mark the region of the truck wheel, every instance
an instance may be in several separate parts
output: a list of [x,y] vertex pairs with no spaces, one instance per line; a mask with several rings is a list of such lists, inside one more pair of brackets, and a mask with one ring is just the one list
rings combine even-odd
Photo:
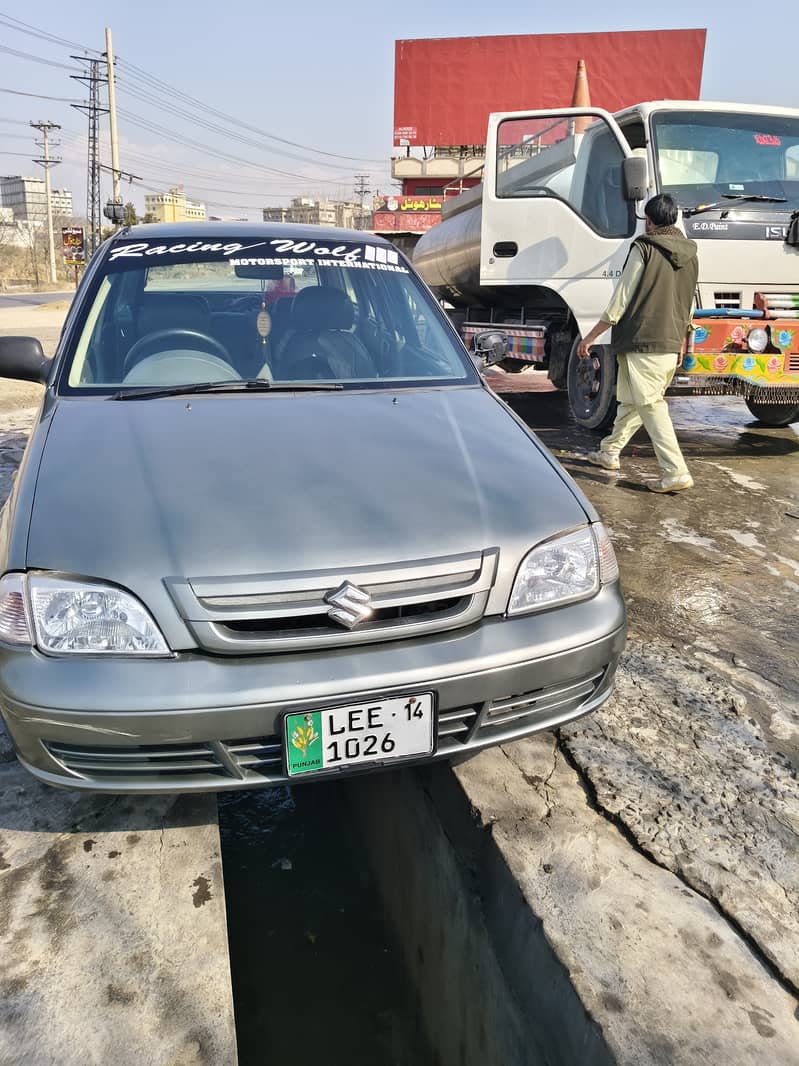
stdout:
[[799,422],[799,405],[768,403],[748,398],[745,401],[749,410],[755,418],[766,425],[774,427],[783,427],[793,423]]
[[575,341],[570,354],[567,375],[567,390],[571,410],[577,423],[586,428],[602,431],[611,425],[615,417],[617,405],[615,393],[616,379],[616,359],[609,347],[593,345],[590,357],[580,361],[577,355],[578,337]]

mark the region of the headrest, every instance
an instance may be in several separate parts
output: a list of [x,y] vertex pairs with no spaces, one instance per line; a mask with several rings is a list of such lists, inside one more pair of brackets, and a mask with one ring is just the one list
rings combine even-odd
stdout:
[[167,329],[199,329],[202,333],[208,330],[210,316],[203,299],[193,295],[169,293],[161,294],[148,293],[144,296],[139,309],[137,322],[140,336]]
[[291,325],[294,330],[300,332],[316,332],[322,330],[350,330],[354,321],[354,307],[349,297],[342,290],[332,287],[308,287],[300,290],[294,299],[291,310]]

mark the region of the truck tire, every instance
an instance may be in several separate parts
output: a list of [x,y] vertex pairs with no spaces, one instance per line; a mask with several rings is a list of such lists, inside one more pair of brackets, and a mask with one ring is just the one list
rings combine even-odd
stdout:
[[793,423],[799,422],[799,405],[769,403],[748,398],[745,401],[749,410],[756,419],[766,425],[774,427],[783,427]]
[[576,351],[581,337],[576,337],[569,358],[567,377],[567,388],[570,408],[577,423],[586,428],[599,431],[607,429],[614,421],[617,407],[616,394],[616,360],[609,346],[593,345],[590,358],[580,360]]

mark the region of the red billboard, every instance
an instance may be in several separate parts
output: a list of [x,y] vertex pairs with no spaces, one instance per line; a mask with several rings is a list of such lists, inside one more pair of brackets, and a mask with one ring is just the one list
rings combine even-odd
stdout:
[[706,29],[397,40],[395,46],[394,145],[484,145],[488,115],[493,112],[570,106],[572,98],[577,61],[585,59],[592,105],[614,111],[641,101],[665,99],[697,99],[700,93]]

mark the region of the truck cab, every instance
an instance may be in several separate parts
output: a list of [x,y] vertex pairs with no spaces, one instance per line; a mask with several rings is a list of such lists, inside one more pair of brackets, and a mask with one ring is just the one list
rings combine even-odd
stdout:
[[420,240],[414,259],[426,281],[459,311],[465,340],[487,324],[507,326],[511,351],[507,369],[533,364],[546,369],[556,386],[567,389],[576,419],[590,428],[604,428],[614,414],[615,363],[606,344],[597,346],[594,359],[581,364],[574,355],[579,338],[601,317],[622,270],[631,241],[643,231],[643,203],[657,192],[670,192],[681,206],[684,231],[699,244],[700,269],[694,351],[688,354],[673,387],[687,392],[740,392],[758,418],[776,425],[799,416],[799,253],[793,220],[799,210],[799,110],[691,101],[660,101],[639,104],[613,115],[599,108],[500,113],[489,117],[483,186],[445,204],[444,220]]

